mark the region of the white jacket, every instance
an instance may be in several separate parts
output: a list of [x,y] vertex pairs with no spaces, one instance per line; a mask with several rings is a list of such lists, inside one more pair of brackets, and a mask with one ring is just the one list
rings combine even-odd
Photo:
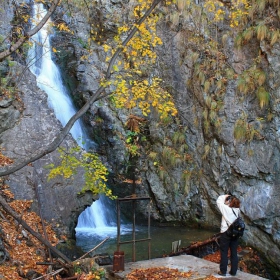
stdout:
[[[221,233],[225,232],[228,228],[228,223],[229,225],[234,222],[234,220],[238,217],[239,213],[239,208],[232,208],[225,204],[225,199],[227,195],[223,195],[219,196],[216,202],[219,209],[222,215],[221,227],[220,231]],[[236,216],[234,215],[233,211],[235,212]]]

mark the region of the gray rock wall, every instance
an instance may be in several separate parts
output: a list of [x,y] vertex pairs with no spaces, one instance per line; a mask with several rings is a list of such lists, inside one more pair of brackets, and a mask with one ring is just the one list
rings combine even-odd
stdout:
[[[279,57],[280,47],[277,43],[272,48],[262,44],[261,48],[266,55],[263,62],[269,75],[268,82],[273,99],[269,107],[274,116],[270,121],[265,118],[268,112],[267,108],[260,109],[255,95],[248,95],[241,99],[236,89],[236,82],[229,80],[223,97],[223,105],[218,113],[222,121],[220,130],[213,126],[206,130],[203,119],[204,99],[199,83],[193,76],[193,61],[187,57],[192,52],[184,43],[186,39],[186,32],[163,22],[157,30],[164,43],[158,50],[159,61],[153,72],[162,77],[167,87],[171,88],[179,113],[177,120],[172,120],[165,126],[161,126],[153,114],[147,123],[149,133],[147,142],[142,147],[142,155],[138,158],[136,175],[143,180],[136,190],[138,195],[149,195],[153,199],[151,215],[156,221],[196,222],[204,226],[219,227],[220,216],[215,203],[217,196],[228,190],[239,197],[242,202],[242,211],[247,227],[244,240],[248,245],[256,247],[276,266],[280,269],[279,218],[279,101]],[[52,182],[46,182],[46,172],[43,167],[48,162],[57,161],[57,154],[54,153],[9,177],[9,183],[18,198],[35,198],[34,184],[39,185],[39,193],[44,199],[42,206],[45,217],[63,225],[65,230],[72,230],[78,214],[89,201],[77,198],[76,194],[80,189],[82,183],[78,179],[74,183],[63,180]],[[92,106],[86,119],[91,135],[99,145],[97,151],[110,170],[110,183],[115,193],[121,196],[131,194],[132,187],[123,180],[128,175],[128,168],[130,161],[122,141],[127,131],[124,126],[129,114],[126,110],[114,110],[109,100],[101,100]],[[29,77],[21,86],[23,103],[25,107],[20,120],[11,127],[6,125],[0,136],[1,143],[10,157],[20,157],[41,147],[45,141],[50,141],[60,128],[51,111],[47,108],[46,97],[35,85],[34,78]],[[63,54],[67,54],[66,59],[58,56],[57,61],[66,69],[65,81],[69,76],[69,84],[74,100],[81,105],[88,96],[88,91],[98,88],[99,79],[106,66],[102,50],[97,43],[92,45],[93,52],[87,61],[80,61],[81,56],[88,52],[81,42],[87,42],[89,26],[82,12],[76,10],[71,19],[65,16],[64,20],[71,25],[76,35],[58,38],[54,41],[55,45],[65,40],[61,50]],[[168,168],[167,174],[162,174],[155,161],[148,157],[148,152],[152,151],[162,156],[165,147],[177,149],[171,137],[183,127],[191,161]],[[239,50],[235,49],[232,38],[227,41],[225,48],[228,57],[227,61],[237,74],[248,66],[255,48],[255,42]],[[106,1],[97,7],[98,13],[91,15],[98,20],[103,12],[103,23],[108,38],[112,38],[116,27],[112,17],[107,14],[122,15],[123,11],[121,3]],[[237,141],[234,137],[234,123],[245,113],[249,123],[260,130],[260,137],[255,137],[250,141]],[[10,114],[14,114],[13,119],[19,120],[19,111],[13,106]],[[145,205],[140,204],[138,211],[145,215],[146,211]],[[73,145],[72,139],[67,139],[65,145]],[[190,172],[190,176],[183,176],[186,170]],[[158,163],[167,159],[158,157]],[[1,111],[9,102],[5,101]]]
[[[6,178],[5,183],[9,185],[11,190],[14,194],[16,199],[20,199],[33,200],[32,209],[38,212],[40,206],[43,218],[52,223],[59,233],[69,236],[73,235],[79,214],[85,209],[85,207],[91,205],[93,198],[92,194],[78,195],[83,186],[83,178],[81,170],[74,179],[65,179],[59,178],[48,181],[47,178],[49,172],[46,166],[51,163],[59,163],[59,154],[55,151],[50,154],[12,174]],[[35,77],[30,72],[18,64],[16,67],[18,71],[25,71],[24,77],[18,85],[19,90],[18,98],[23,106],[21,113],[13,107],[14,102],[6,109],[10,112],[14,113],[14,118],[9,121],[9,125],[0,135],[0,141],[2,150],[5,155],[17,162],[34,155],[38,150],[43,150],[46,145],[50,143],[61,130],[61,125],[55,116],[53,111],[48,106],[46,93],[41,90],[37,87]],[[73,147],[75,142],[70,135],[63,143],[62,147]],[[5,114],[0,122],[5,124]],[[2,108],[0,112],[5,111]]]
[[[172,88],[172,92],[179,112],[180,123],[171,122],[165,128],[159,125],[155,119],[148,119],[149,141],[148,150],[143,149],[143,154],[137,162],[137,176],[142,179],[142,183],[135,192],[140,195],[150,195],[153,199],[151,216],[158,221],[178,221],[182,222],[195,221],[205,226],[209,226],[218,228],[220,223],[220,216],[215,203],[217,197],[226,191],[230,191],[242,200],[242,212],[247,224],[247,228],[244,240],[248,245],[257,247],[276,267],[280,265],[278,204],[279,194],[279,136],[278,132],[279,114],[278,103],[270,105],[275,117],[270,121],[266,120],[267,108],[261,109],[255,96],[247,94],[242,101],[237,91],[235,80],[228,82],[223,98],[223,105],[218,114],[222,120],[220,131],[211,125],[207,132],[203,122],[204,99],[199,85],[193,77],[193,63],[186,55],[186,50],[190,52],[183,43],[186,39],[186,33],[162,23],[159,27],[158,32],[164,43],[162,47],[158,49],[159,65],[153,72],[162,77],[166,85]],[[94,119],[97,115],[102,118],[103,128],[111,127],[109,139],[104,134],[100,139],[100,146],[105,148],[102,153],[103,157],[113,169],[115,174],[127,176],[125,166],[129,163],[129,159],[123,155],[123,150],[117,148],[120,142],[118,138],[124,137],[126,131],[123,126],[127,118],[125,111],[113,112],[109,102],[102,102],[91,107],[93,130],[97,129]],[[183,166],[173,167],[168,170],[168,176],[162,177],[158,168],[148,157],[146,152],[151,151],[162,153],[165,146],[175,148],[171,140],[173,134],[182,126],[187,129],[185,134],[188,152],[192,158],[191,162]],[[241,50],[234,49],[233,40],[229,39],[225,47],[228,58],[228,62],[235,71],[239,73],[248,66],[255,48],[253,44]],[[83,86],[90,89],[95,89],[98,75],[92,75],[92,70],[100,66],[98,59],[104,60],[102,53],[96,45],[96,52],[83,66],[78,60],[76,68]],[[234,138],[234,123],[245,113],[249,123],[261,132],[259,137],[255,137],[250,141],[239,141]],[[267,73],[274,73],[270,82],[272,96],[277,96],[279,88],[275,87],[277,83],[278,64],[278,44],[266,53],[267,57],[263,62],[267,67]],[[129,195],[132,187],[119,182],[115,176],[111,187],[120,195]],[[193,172],[187,181],[181,176],[187,168]],[[144,214],[147,208],[143,203],[138,210]],[[111,10],[104,3],[103,11]],[[109,21],[103,25],[112,26]],[[187,86],[190,79],[192,86]],[[120,11],[116,7],[116,14]],[[118,190],[122,186],[122,193]],[[265,52],[265,46],[261,46]]]

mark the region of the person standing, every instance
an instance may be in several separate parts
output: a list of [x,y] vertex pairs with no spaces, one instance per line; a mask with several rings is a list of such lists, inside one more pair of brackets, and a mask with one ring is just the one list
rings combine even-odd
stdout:
[[237,252],[238,242],[238,238],[233,238],[228,236],[226,232],[228,228],[234,221],[238,217],[240,210],[240,200],[233,196],[227,194],[225,195],[220,195],[216,202],[219,209],[222,215],[221,226],[220,233],[221,231],[220,240],[220,251],[221,255],[220,264],[220,270],[218,273],[219,275],[226,276],[228,263],[228,249],[230,249],[230,253],[231,267],[230,272],[229,270],[230,275],[235,276],[237,272],[238,266],[238,259]]

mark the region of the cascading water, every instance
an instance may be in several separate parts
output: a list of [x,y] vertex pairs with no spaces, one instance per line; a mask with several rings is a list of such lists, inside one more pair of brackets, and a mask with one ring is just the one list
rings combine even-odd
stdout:
[[[63,84],[60,72],[58,68],[52,59],[52,49],[50,43],[49,33],[51,26],[51,20],[49,20],[39,32],[32,37],[33,45],[28,56],[28,64],[32,72],[36,77],[38,87],[45,91],[47,93],[49,106],[53,109],[57,119],[62,123],[63,127],[76,112],[76,110],[66,88]],[[98,232],[101,235],[107,234],[108,232],[116,234],[116,226],[115,219],[112,215],[116,216],[106,202],[106,197],[101,196],[99,200],[95,202],[80,215],[78,222],[77,230]],[[79,145],[87,150],[92,144],[83,129],[82,124],[79,119],[75,123],[70,132]],[[42,4],[34,4],[34,14],[33,18],[38,22],[45,16],[46,12]]]
[[[30,70],[36,75],[37,85],[47,93],[49,106],[53,109],[58,120],[59,120],[64,127],[69,120],[76,112],[68,93],[62,82],[61,74],[58,68],[52,60],[52,52],[50,44],[49,35],[50,25],[51,21],[49,20],[39,32],[35,34],[32,38],[34,44],[29,53],[29,60]],[[80,120],[77,120],[73,126],[70,132],[79,145],[85,148],[86,144],[85,134],[82,127]],[[38,21],[45,17],[46,11],[41,3],[34,5],[34,18]]]
[[[100,198],[89,207],[79,216],[78,223],[76,228],[76,232],[83,233],[91,233],[97,235],[101,237],[107,235],[111,236],[115,236],[117,232],[116,223],[116,213],[114,209],[113,203],[109,199],[102,195],[101,194]],[[102,211],[99,210],[102,209]]]

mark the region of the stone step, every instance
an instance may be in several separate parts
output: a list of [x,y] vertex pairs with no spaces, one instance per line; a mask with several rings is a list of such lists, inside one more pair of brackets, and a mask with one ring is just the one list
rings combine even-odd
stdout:
[[177,269],[182,272],[187,272],[191,271],[195,273],[190,277],[184,279],[198,280],[211,275],[217,278],[225,279],[230,280],[262,280],[267,279],[254,275],[238,271],[236,276],[232,276],[229,274],[225,277],[218,275],[219,268],[219,264],[214,263],[206,260],[189,255],[183,255],[179,256],[153,259],[149,260],[133,262],[124,264],[124,271],[114,272],[113,270],[113,266],[107,266],[103,267],[107,270],[110,280],[117,279],[126,279],[126,275],[136,269],[142,269],[154,267],[166,267],[174,269]]

